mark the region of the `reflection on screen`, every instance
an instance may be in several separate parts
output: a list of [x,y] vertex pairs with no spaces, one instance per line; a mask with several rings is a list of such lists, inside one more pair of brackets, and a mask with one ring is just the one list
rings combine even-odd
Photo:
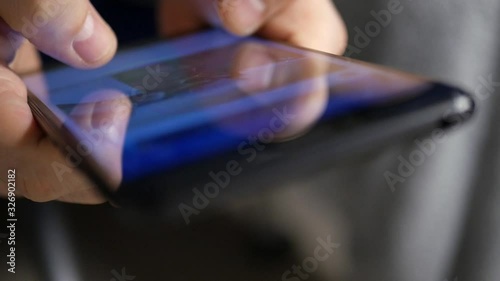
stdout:
[[349,61],[284,46],[255,39],[237,39],[220,32],[210,32],[169,44],[161,43],[119,55],[105,68],[93,71],[59,70],[45,75],[39,74],[25,78],[29,88],[40,97],[47,92],[50,103],[69,116],[68,121],[91,139],[98,132],[104,145],[96,146],[94,154],[103,167],[126,181],[137,179],[148,174],[174,168],[225,151],[236,150],[241,142],[252,139],[257,142],[261,141],[259,134],[264,130],[271,131],[273,142],[290,140],[303,134],[318,122],[325,121],[332,122],[332,118],[377,103],[385,103],[408,97],[427,85],[420,79],[398,73],[353,64]]

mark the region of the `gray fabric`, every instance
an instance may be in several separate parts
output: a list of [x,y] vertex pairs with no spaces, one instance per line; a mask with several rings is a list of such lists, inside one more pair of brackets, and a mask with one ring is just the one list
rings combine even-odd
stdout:
[[[259,222],[280,228],[295,241],[298,258],[310,255],[317,238],[331,234],[344,243],[334,258],[320,268],[320,274],[326,281],[336,277],[342,280],[456,280],[500,280],[500,241],[500,199],[498,167],[500,159],[498,148],[500,133],[494,122],[500,118],[495,108],[499,101],[495,92],[486,98],[483,87],[477,99],[479,111],[474,121],[448,134],[448,138],[405,183],[400,184],[392,193],[383,176],[385,171],[397,169],[399,155],[406,156],[415,149],[412,141],[377,152],[334,168],[310,182],[298,183],[285,192],[279,192],[268,198],[251,200],[248,205],[240,206],[242,218],[249,208],[264,209],[272,223],[263,223],[263,217],[259,217]],[[392,15],[392,21],[358,53],[354,53],[353,57],[386,65],[453,83],[474,92],[482,85],[481,81],[493,74],[493,81],[500,81],[498,65],[500,2],[491,0],[466,1],[462,0],[401,0],[403,12]],[[346,20],[351,36],[350,46],[359,47],[354,43],[355,27],[364,29],[369,22],[374,20],[372,13],[386,9],[391,0],[338,0],[336,4]]]
[[[475,280],[500,280],[500,204],[499,177],[497,171],[500,154],[497,148],[500,143],[498,128],[494,125],[500,116],[495,109],[499,102],[497,94],[486,95],[481,81],[492,75],[494,81],[500,81],[498,65],[498,38],[500,2],[488,0],[470,1],[461,0],[421,1],[400,0],[404,11],[393,16],[390,24],[354,57],[390,66],[453,83],[477,94],[478,113],[473,121],[448,134],[448,138],[405,183],[399,184],[395,192],[391,192],[383,176],[388,169],[393,171],[399,163],[397,159],[399,155],[408,156],[415,148],[411,143],[395,146],[334,168],[311,182],[298,184],[285,193],[277,193],[266,208],[274,210],[275,221],[296,240],[299,258],[310,256],[317,237],[332,234],[342,245],[335,259],[328,260],[322,271],[325,280],[331,280],[335,277],[341,280]],[[364,28],[373,18],[370,12],[385,9],[390,1],[346,0],[336,3],[346,19],[352,37],[356,27]],[[350,45],[356,46],[351,36]]]
[[[402,251],[397,267],[402,269],[398,280],[441,280],[446,276],[449,280],[456,275],[461,280],[499,280],[500,274],[498,269],[500,248],[500,214],[498,206],[500,202],[499,181],[496,170],[499,161],[497,148],[500,143],[495,123],[499,116],[494,107],[500,102],[494,92],[487,99],[482,95],[477,97],[479,112],[474,122],[459,132],[426,163],[412,181],[407,183],[403,188],[412,190],[413,194],[408,197],[408,213],[398,219],[413,223],[413,227],[406,230],[411,234],[401,241],[408,252]],[[479,78],[493,75],[493,81],[500,81],[498,69],[499,33],[498,11],[500,11],[500,2],[491,0],[469,1],[456,0],[436,1],[423,0],[419,1],[402,1],[404,9],[370,46],[370,52],[365,59],[434,77],[465,87],[474,93],[481,83]],[[365,6],[367,1],[346,1],[340,6],[349,9],[348,5]],[[377,1],[373,9],[377,10],[386,5],[386,1]],[[414,272],[412,261],[419,265],[422,260],[422,270]],[[453,260],[454,253],[461,253],[458,263]],[[456,271],[452,272],[445,267],[456,264]],[[421,250],[425,246],[433,255]]]
[[[411,190],[406,203],[407,213],[400,215],[398,219],[414,225],[406,229],[409,235],[402,239],[400,255],[395,267],[400,269],[399,280],[442,280],[456,276],[461,280],[499,280],[500,272],[497,266],[500,262],[500,214],[498,206],[500,202],[499,181],[497,170],[499,158],[498,151],[499,140],[495,122],[500,117],[495,109],[499,101],[497,95],[492,92],[490,97],[484,97],[484,89],[476,93],[483,78],[493,75],[493,81],[500,81],[498,62],[499,40],[498,36],[500,3],[492,0],[469,1],[456,0],[436,1],[423,0],[419,1],[402,1],[405,10],[394,18],[392,23],[373,42],[365,59],[434,77],[460,85],[479,95],[477,99],[479,111],[475,120],[451,138],[422,168],[412,181],[405,184],[404,189]],[[341,2],[340,7],[348,11],[349,5],[366,6],[365,1]],[[385,1],[377,1],[373,10],[384,6]],[[456,253],[461,253],[457,261],[453,260]],[[422,247],[428,248],[429,252],[421,251]],[[415,271],[415,263],[421,270]]]

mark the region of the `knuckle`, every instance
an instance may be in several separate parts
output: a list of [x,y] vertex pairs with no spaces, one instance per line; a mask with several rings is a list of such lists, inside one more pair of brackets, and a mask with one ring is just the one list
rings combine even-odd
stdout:
[[22,0],[18,2],[17,6],[14,11],[6,12],[5,19],[12,29],[23,34],[25,38],[32,39],[44,34],[39,32],[42,31],[48,26],[64,29],[68,28],[71,29],[75,28],[73,22],[75,22],[75,16],[80,13],[72,13],[70,9],[75,9],[75,11],[82,8],[78,3],[82,1],[72,1],[76,3],[71,3],[67,0]]

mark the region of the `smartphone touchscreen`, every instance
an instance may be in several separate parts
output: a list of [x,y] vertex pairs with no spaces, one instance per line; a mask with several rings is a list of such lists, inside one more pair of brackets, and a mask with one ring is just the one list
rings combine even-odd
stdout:
[[[176,188],[190,190],[193,186],[212,181],[210,175],[222,170],[233,177],[238,177],[245,166],[264,167],[263,162],[279,165],[284,161],[281,156],[288,153],[287,163],[294,162],[314,167],[314,157],[290,156],[307,149],[307,155],[325,156],[324,146],[315,147],[315,140],[306,138],[321,127],[323,136],[314,138],[324,140],[341,133],[333,127],[346,117],[370,112],[374,114],[364,120],[381,117],[392,119],[405,112],[422,111],[432,107],[423,117],[412,122],[439,125],[445,110],[456,110],[457,96],[464,96],[455,89],[420,77],[357,61],[256,38],[237,38],[220,31],[213,30],[175,40],[151,44],[122,51],[106,66],[93,70],[78,70],[67,67],[33,74],[23,77],[30,92],[29,102],[40,124],[59,146],[66,159],[65,163],[53,163],[53,169],[61,180],[71,176],[73,169],[81,170],[108,194],[133,190],[136,197],[154,188],[161,190]],[[462,110],[470,110],[472,101],[462,99]],[[280,153],[279,147],[287,147],[287,152]],[[252,169],[246,169],[247,174],[252,175]],[[153,177],[156,181],[146,184]],[[286,174],[295,171],[280,171]],[[326,147],[337,145],[333,142]]]

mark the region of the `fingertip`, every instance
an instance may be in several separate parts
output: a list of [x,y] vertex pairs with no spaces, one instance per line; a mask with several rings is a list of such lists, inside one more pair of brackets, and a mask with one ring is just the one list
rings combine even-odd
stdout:
[[[114,33],[88,0],[56,1],[33,1],[19,1],[18,8],[14,10],[6,1],[0,1],[0,16],[8,26],[11,34],[20,34],[31,42],[40,51],[62,62],[78,68],[92,68],[100,66],[108,62],[113,56],[117,48],[117,41]],[[15,37],[9,35],[8,39]]]
[[117,48],[117,39],[113,31],[103,19],[102,19],[92,7],[81,26],[80,30],[75,37],[72,43],[72,51],[78,59],[77,61],[72,64],[73,66],[81,68],[92,68],[101,66],[110,61],[116,52]]
[[347,46],[348,36],[346,26],[337,10],[331,1],[327,0],[316,0],[311,2],[301,1],[296,1],[279,14],[278,14],[263,26],[259,33],[261,35],[272,40],[283,41],[293,45],[339,55],[342,54]]
[[225,29],[238,36],[246,36],[251,34],[258,30],[263,23],[266,13],[266,5],[263,0],[216,0],[214,3],[218,16]]

